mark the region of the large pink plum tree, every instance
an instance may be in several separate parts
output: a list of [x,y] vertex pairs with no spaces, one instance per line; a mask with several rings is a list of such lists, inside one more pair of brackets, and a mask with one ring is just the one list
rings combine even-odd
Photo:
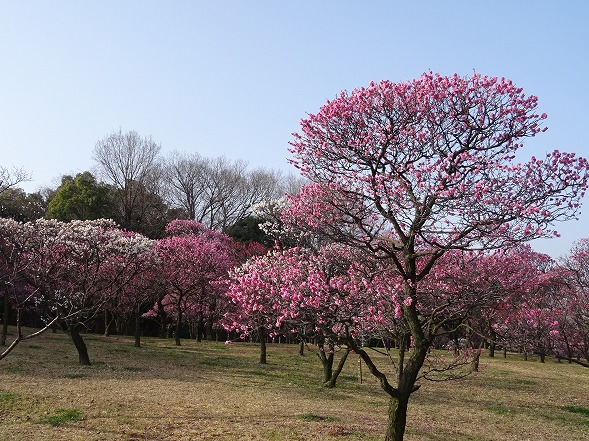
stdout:
[[469,77],[449,76],[427,73],[417,79],[398,83],[383,81],[338,96],[301,121],[301,130],[291,143],[292,162],[311,183],[289,201],[291,206],[283,213],[283,220],[305,230],[358,249],[386,263],[397,272],[402,282],[399,294],[401,319],[411,334],[412,350],[396,377],[391,379],[381,372],[367,353],[358,346],[358,351],[390,398],[386,440],[403,440],[410,395],[418,389],[417,379],[434,337],[421,310],[422,282],[446,252],[455,249],[461,250],[502,248],[541,237],[555,236],[551,223],[575,217],[587,186],[587,160],[570,153],[554,151],[541,160],[534,157],[527,163],[517,163],[516,155],[524,140],[543,131],[542,122],[547,116],[537,111],[537,98],[526,94],[509,80],[482,76],[476,73]]

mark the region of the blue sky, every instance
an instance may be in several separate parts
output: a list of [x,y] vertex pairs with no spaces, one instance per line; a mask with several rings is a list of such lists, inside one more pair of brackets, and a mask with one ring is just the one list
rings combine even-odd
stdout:
[[[372,80],[405,81],[430,70],[444,74],[468,75],[474,72],[507,77],[540,99],[540,111],[548,113],[548,131],[529,142],[522,156],[541,155],[555,148],[589,157],[589,147],[585,132],[589,122],[587,74],[589,62],[589,2],[582,0],[564,2],[546,1],[460,1],[246,1],[112,0],[90,1],[0,1],[0,164],[5,167],[18,166],[32,174],[33,180],[22,186],[29,192],[44,186],[56,186],[61,175],[92,169],[92,151],[96,142],[115,130],[134,130],[161,143],[163,154],[174,150],[246,160],[251,165],[292,170],[286,163],[288,142],[306,113],[312,113],[342,90],[365,86]],[[537,250],[556,256],[565,253],[576,238],[589,237],[589,216],[583,215],[580,221],[561,225],[562,239],[533,243]],[[589,198],[585,198],[585,212],[589,212]]]

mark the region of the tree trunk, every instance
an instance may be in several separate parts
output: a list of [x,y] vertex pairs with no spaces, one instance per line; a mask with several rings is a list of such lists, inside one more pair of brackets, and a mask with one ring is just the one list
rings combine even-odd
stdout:
[[265,328],[263,327],[259,327],[258,331],[260,340],[260,359],[259,363],[264,365],[267,364],[267,354],[266,339],[266,335]]
[[299,343],[299,354],[300,356],[304,356],[304,352],[305,344],[304,340],[301,339]]
[[112,322],[112,319],[110,319],[108,310],[105,310],[104,313],[104,335],[105,337],[109,337],[110,335],[110,330]]
[[159,336],[160,338],[164,338],[169,337],[169,327],[167,317],[162,301],[162,297],[158,296],[157,303],[158,307],[157,308],[157,314],[160,325],[160,329]]
[[482,352],[482,348],[478,348],[475,353],[475,354],[471,363],[471,371],[474,372],[479,372],[479,370],[480,356]]
[[324,386],[328,387],[331,379],[333,375],[333,364],[334,356],[333,349],[330,345],[330,350],[329,354],[325,354],[325,349],[323,345],[320,345],[319,351],[319,357],[321,361],[323,369],[323,382]]
[[213,321],[212,320],[208,320],[206,323],[205,328],[205,337],[207,341],[213,341],[214,339]]
[[407,412],[409,397],[409,395],[397,398],[392,397],[390,400],[389,405],[387,428],[385,441],[403,441],[406,424]]
[[2,329],[0,337],[0,346],[5,346],[8,332],[8,324],[10,317],[10,303],[8,299],[8,295],[6,291],[3,300],[2,326]]
[[[391,397],[389,408],[386,437],[385,441],[402,441],[405,431],[409,398],[412,393],[418,390],[420,386],[416,384],[417,378],[427,356],[431,342],[425,337],[414,303],[410,305],[403,305],[403,314],[407,321],[413,342],[411,351],[407,351],[410,355],[406,363],[399,365],[398,379],[396,391],[387,391]],[[407,284],[405,288],[406,297],[414,298],[416,293],[414,287]],[[409,269],[414,273],[414,266],[415,262],[408,259],[407,261]],[[382,380],[380,386],[384,388]]]
[[496,347],[497,335],[495,331],[492,326],[489,326],[490,330],[489,352],[489,357],[494,358],[495,354]]
[[134,346],[138,348],[141,347],[141,329],[140,314],[138,310],[136,310],[134,314],[135,315],[134,326]]
[[176,325],[174,333],[175,345],[177,346],[181,346],[180,337],[180,332],[182,324],[182,311],[181,313],[180,305],[178,305],[178,311]]
[[335,388],[337,379],[342,370],[344,366],[350,351],[350,348],[347,348],[345,352],[341,357],[337,367],[336,368],[332,373],[331,377],[329,380],[328,384],[324,384],[326,387],[331,388]]
[[69,326],[69,333],[72,340],[78,352],[80,365],[87,366],[91,365],[86,345],[80,333],[80,326],[76,324],[77,325]]
[[196,338],[197,342],[202,342],[202,338],[204,325],[203,320],[202,318],[199,318],[197,322],[196,331]]

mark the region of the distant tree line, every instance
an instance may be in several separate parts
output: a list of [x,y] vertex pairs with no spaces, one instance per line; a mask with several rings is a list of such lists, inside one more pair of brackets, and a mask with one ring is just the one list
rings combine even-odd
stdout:
[[285,194],[298,191],[302,184],[301,178],[285,174],[279,170],[263,168],[249,169],[246,161],[222,157],[206,158],[197,153],[173,152],[166,156],[161,156],[161,146],[150,137],[145,137],[136,132],[118,130],[98,141],[92,154],[96,166],[94,172],[85,171],[74,176],[64,175],[58,188],[46,188],[29,194],[17,186],[30,178],[22,169],[0,169],[0,217],[25,222],[42,218],[62,221],[112,219],[123,229],[140,233],[151,238],[163,238],[166,225],[173,219],[195,220],[216,231],[235,235],[242,241],[264,241],[264,235],[257,227],[257,221],[252,218],[251,205],[278,198]]

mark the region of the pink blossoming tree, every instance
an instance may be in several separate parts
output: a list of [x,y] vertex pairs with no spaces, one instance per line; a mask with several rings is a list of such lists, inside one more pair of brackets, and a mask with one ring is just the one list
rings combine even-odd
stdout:
[[[236,255],[231,238],[223,234],[213,231],[194,221],[172,221],[165,230],[172,235],[158,241],[155,248],[161,267],[162,282],[165,290],[165,295],[154,307],[153,312],[173,316],[175,345],[181,345],[180,334],[186,318],[202,323],[206,321],[213,322],[222,315],[219,311],[219,301],[222,297],[220,285],[213,283],[227,277],[228,272],[236,263]],[[198,334],[202,326],[198,325]]]
[[434,337],[421,310],[423,281],[445,253],[453,249],[489,249],[506,247],[540,237],[554,236],[551,223],[575,217],[587,185],[587,161],[572,154],[556,151],[522,164],[516,162],[515,157],[525,138],[534,136],[543,130],[541,124],[547,115],[537,113],[537,98],[526,95],[509,80],[476,75],[465,78],[456,75],[449,77],[428,73],[416,80],[398,83],[383,81],[341,95],[322,106],[318,112],[301,121],[301,130],[291,143],[292,162],[311,183],[293,198],[282,216],[285,222],[363,251],[385,262],[397,271],[403,282],[398,296],[402,319],[411,335],[412,349],[398,375],[392,379],[382,372],[366,351],[350,339],[350,344],[359,353],[390,398],[386,440],[403,440],[410,395],[421,387],[416,382]]
[[[269,334],[291,334],[303,339],[314,339],[319,347],[318,355],[323,367],[323,384],[328,387],[334,387],[350,350],[350,346],[344,346],[338,364],[334,367],[336,346],[343,342],[342,338],[348,328],[360,329],[363,314],[371,309],[367,302],[376,299],[366,296],[365,290],[356,289],[361,277],[353,258],[357,253],[345,247],[334,244],[320,248],[316,253],[308,249],[294,248],[285,250],[277,249],[266,255],[253,258],[230,273],[227,295],[235,306],[226,316],[226,327],[231,330],[238,330],[246,334],[256,331],[262,338]],[[266,364],[265,346],[262,341],[260,363]]]
[[[562,345],[559,355],[563,358],[582,364],[589,368],[589,239],[585,238],[575,243],[567,256],[562,259],[562,266],[567,272],[568,291],[569,295],[564,298],[559,298],[560,304],[558,309],[561,315],[559,333],[561,337]],[[581,356],[586,362],[580,362]]]

